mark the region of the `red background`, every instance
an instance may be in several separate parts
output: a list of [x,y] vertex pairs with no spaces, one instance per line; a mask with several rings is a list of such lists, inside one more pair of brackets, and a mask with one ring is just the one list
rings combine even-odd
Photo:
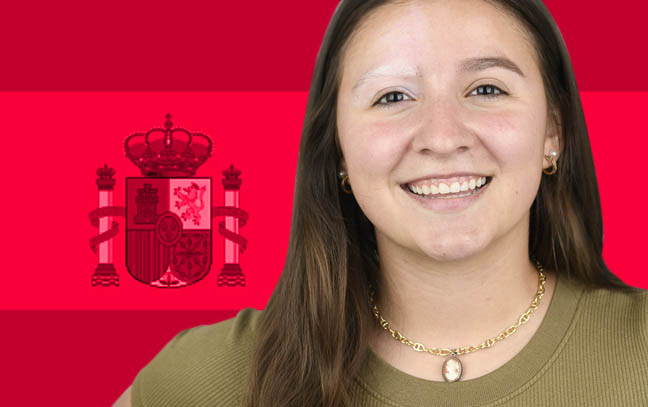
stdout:
[[[6,194],[0,202],[5,215],[0,305],[3,405],[110,405],[130,383],[137,372],[181,329],[229,318],[245,306],[263,309],[280,275],[288,240],[298,145],[310,78],[323,33],[337,2],[288,0],[281,2],[133,2],[119,1],[104,4],[76,1],[3,3],[0,7],[0,122],[5,156],[0,162]],[[94,170],[105,162],[117,169],[114,203],[123,206],[124,177],[141,175],[123,155],[121,144],[127,135],[161,125],[166,112],[172,113],[174,125],[208,134],[215,143],[215,153],[196,175],[214,177],[213,205],[222,205],[221,171],[231,163],[242,169],[241,207],[250,213],[249,223],[240,230],[250,243],[240,260],[249,285],[235,288],[216,287],[215,278],[222,264],[222,239],[216,239],[211,274],[198,284],[183,290],[155,290],[134,281],[124,269],[123,232],[115,240],[115,262],[121,281],[120,288],[90,288],[90,276],[97,262],[87,243],[95,231],[86,218],[97,202]],[[604,257],[613,271],[631,285],[648,288],[648,278],[641,257],[647,220],[642,216],[645,198],[640,169],[648,143],[642,115],[648,105],[648,82],[643,80],[646,64],[644,18],[647,7],[639,1],[589,3],[545,1],[559,25],[570,52],[586,114],[602,200],[605,234]]]

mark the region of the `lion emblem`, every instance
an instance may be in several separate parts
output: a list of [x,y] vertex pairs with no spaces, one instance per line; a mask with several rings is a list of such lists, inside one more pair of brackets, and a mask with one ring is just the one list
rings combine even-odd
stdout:
[[182,221],[187,221],[187,219],[191,219],[195,225],[199,225],[201,218],[200,212],[204,207],[203,196],[206,191],[206,186],[199,187],[196,183],[192,182],[191,186],[183,188],[179,187],[174,188],[173,194],[180,199],[175,202],[176,209],[180,209],[185,206],[188,208],[181,214]]

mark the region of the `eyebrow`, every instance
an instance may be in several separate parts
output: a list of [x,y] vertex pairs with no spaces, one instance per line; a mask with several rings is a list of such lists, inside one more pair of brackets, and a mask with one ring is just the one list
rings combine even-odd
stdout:
[[353,92],[364,83],[371,79],[382,77],[399,77],[403,78],[412,77],[422,77],[422,73],[419,67],[397,66],[388,65],[384,66],[380,66],[365,73],[355,84],[352,89]]
[[471,58],[461,61],[459,68],[459,72],[474,72],[484,70],[493,67],[503,68],[511,71],[525,78],[524,74],[521,70],[513,61],[505,57],[478,57],[476,58]]
[[[458,72],[476,72],[495,67],[506,69],[511,71],[523,77],[526,77],[520,68],[512,61],[505,57],[475,57],[462,60],[460,63]],[[381,77],[422,77],[422,73],[420,67],[392,66],[389,65],[376,68],[365,73],[356,83],[352,89],[354,93],[359,86],[371,79]]]

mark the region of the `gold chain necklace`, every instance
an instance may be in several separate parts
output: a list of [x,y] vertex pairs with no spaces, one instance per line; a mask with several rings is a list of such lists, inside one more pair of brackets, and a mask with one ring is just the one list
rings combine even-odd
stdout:
[[528,310],[519,317],[518,322],[508,328],[497,336],[486,340],[479,345],[452,349],[444,348],[429,348],[420,343],[413,342],[405,337],[397,330],[392,329],[387,321],[380,314],[374,300],[374,292],[371,283],[369,283],[369,303],[378,322],[384,329],[390,332],[393,338],[411,347],[420,352],[424,351],[435,355],[442,356],[450,355],[445,360],[442,365],[441,373],[445,381],[450,382],[454,382],[459,380],[463,372],[463,364],[456,356],[491,347],[497,342],[509,336],[515,332],[519,326],[525,323],[529,320],[530,316],[538,307],[545,291],[544,286],[546,277],[543,272],[543,268],[539,261],[535,260],[537,270],[539,274],[539,286],[537,293]]

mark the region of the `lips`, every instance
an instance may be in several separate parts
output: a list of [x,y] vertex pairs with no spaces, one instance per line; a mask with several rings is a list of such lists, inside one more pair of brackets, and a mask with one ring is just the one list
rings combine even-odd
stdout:
[[423,182],[423,181],[427,181],[436,183],[445,182],[445,183],[458,181],[461,178],[471,178],[490,177],[489,174],[476,172],[477,173],[469,172],[454,172],[456,173],[440,174],[430,174],[408,181],[404,183],[405,185]]
[[462,176],[460,177],[445,178],[444,180],[436,180],[438,179],[430,180],[429,178],[421,181],[417,181],[406,184],[401,184],[401,187],[405,189],[410,189],[420,194],[424,191],[431,191],[435,194],[440,190],[446,193],[454,188],[457,190],[451,192],[459,192],[459,187],[461,190],[474,189],[475,185],[478,187],[489,182],[494,177],[486,176],[477,178],[470,176]]
[[427,188],[428,192],[427,194],[421,191],[421,188],[417,188],[409,184],[401,184],[401,188],[405,191],[409,192],[416,195],[425,197],[430,196],[449,196],[460,195],[466,192],[478,190],[490,183],[493,178],[491,177],[485,177],[485,181],[482,185],[477,184],[474,188],[462,189],[456,192],[451,192],[447,190],[448,186],[443,183],[439,184],[445,186],[445,188],[438,188],[436,184],[431,188]]
[[410,193],[423,197],[447,197],[460,196],[466,193],[466,192],[477,191],[489,184],[493,177],[484,177],[479,180],[486,180],[482,183],[477,183],[475,186],[474,182],[469,185],[463,183],[460,187],[458,182],[455,182],[451,187],[444,183],[436,184],[431,184],[431,188],[426,185],[422,188],[413,186],[412,184],[401,185],[402,189]]
[[[409,196],[417,203],[424,208],[436,212],[440,214],[445,213],[451,213],[466,209],[480,201],[481,197],[490,186],[490,182],[486,182],[482,187],[471,190],[461,191],[457,193],[435,194],[431,193],[426,195],[422,195],[411,191],[407,185],[400,186],[405,192]],[[488,177],[489,181],[493,178]]]

